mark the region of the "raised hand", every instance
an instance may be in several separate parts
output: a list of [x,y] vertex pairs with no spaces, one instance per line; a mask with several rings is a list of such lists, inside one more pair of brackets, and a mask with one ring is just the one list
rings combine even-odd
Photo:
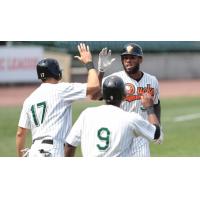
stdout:
[[147,107],[152,107],[153,105],[153,97],[148,93],[144,93],[141,97],[141,102],[144,109],[149,108]]
[[90,62],[92,62],[92,57],[88,44],[86,47],[85,43],[81,43],[77,46],[78,48],[78,50],[80,54],[80,56],[74,56],[74,58],[76,58],[82,62],[82,63],[86,64]]
[[101,72],[105,72],[111,65],[116,59],[115,58],[111,58],[111,50],[106,49],[108,48],[103,48],[99,54],[98,66],[98,70]]

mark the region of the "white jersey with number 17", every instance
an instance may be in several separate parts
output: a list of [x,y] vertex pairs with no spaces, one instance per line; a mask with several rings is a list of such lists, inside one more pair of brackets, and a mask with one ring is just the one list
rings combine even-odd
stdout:
[[68,133],[71,128],[72,124],[72,114],[71,105],[73,101],[86,98],[86,88],[87,88],[86,84],[76,83],[57,83],[59,84],[42,83],[40,87],[39,87],[25,100],[21,114],[18,126],[24,128],[31,129],[32,135],[33,140],[37,138],[48,136],[52,137],[52,138],[61,142],[64,144],[64,142]]

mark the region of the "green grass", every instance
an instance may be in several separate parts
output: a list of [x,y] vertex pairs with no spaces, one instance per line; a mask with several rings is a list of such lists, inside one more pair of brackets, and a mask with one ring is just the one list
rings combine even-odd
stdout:
[[200,97],[192,98],[186,97],[188,98],[184,98],[166,99],[162,100],[162,124],[165,135],[165,139],[163,144],[159,145],[151,144],[151,151],[153,156],[177,156],[181,157],[182,156],[187,157],[196,156],[200,156],[200,144],[199,146],[200,136],[199,132],[200,126],[200,118],[191,120],[192,121],[175,122],[174,119],[175,117],[189,114],[200,113]]
[[[16,152],[15,137],[16,134],[19,117],[21,110],[21,108],[19,107],[0,107],[0,156],[16,156]],[[30,145],[31,143],[31,134],[28,134],[27,140],[27,144]]]
[[[200,126],[200,119],[194,119],[190,121],[179,122],[175,122],[174,118],[178,116],[196,113],[200,113],[200,97],[193,98],[186,98],[164,99],[161,100],[162,110],[162,124],[165,135],[165,139],[162,145],[151,144],[151,156],[161,156],[166,157],[179,156],[177,157],[186,156],[190,157],[195,156],[200,156],[200,144],[199,146],[200,136],[199,132]],[[20,107],[0,107],[0,156],[6,156],[10,157],[12,156],[16,156],[15,145],[15,136],[19,117],[21,109]],[[73,108],[73,123],[79,115],[82,110],[89,106],[95,106],[101,104],[100,102],[78,102],[74,103]],[[31,145],[31,134],[29,134],[27,140],[27,145]],[[76,151],[76,156],[81,156],[80,146]]]

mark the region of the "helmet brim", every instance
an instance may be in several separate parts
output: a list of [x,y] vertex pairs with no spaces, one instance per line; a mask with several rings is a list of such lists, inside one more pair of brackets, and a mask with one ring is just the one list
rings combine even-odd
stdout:
[[123,53],[122,52],[121,57],[128,55],[141,57],[144,56],[139,54],[133,53]]

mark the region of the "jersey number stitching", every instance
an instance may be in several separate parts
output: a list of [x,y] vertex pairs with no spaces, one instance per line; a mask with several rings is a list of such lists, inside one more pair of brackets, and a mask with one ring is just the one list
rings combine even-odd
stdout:
[[[43,122],[45,117],[46,111],[46,102],[41,102],[39,103],[35,105],[32,105],[31,108],[32,115],[34,122],[36,126],[40,126]],[[41,119],[39,123],[38,115],[36,111],[36,105],[37,105],[37,108],[41,108],[42,110],[42,116],[40,117]]]
[[104,145],[97,144],[97,148],[100,150],[103,150],[104,151],[108,149],[110,145],[110,131],[106,128],[102,128],[98,130],[97,136],[99,140],[105,143]]

